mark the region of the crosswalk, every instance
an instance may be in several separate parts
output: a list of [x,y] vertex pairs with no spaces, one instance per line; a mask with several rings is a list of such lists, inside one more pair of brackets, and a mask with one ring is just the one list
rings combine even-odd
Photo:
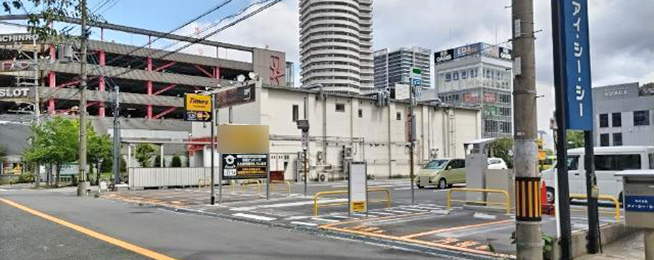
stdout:
[[363,219],[403,217],[412,215],[427,214],[434,214],[445,215],[450,212],[443,206],[432,204],[417,204],[415,205],[409,205],[387,208],[373,209],[366,213],[355,213],[349,214],[346,212],[337,212],[325,214],[317,216],[309,215],[302,215],[295,211],[284,211],[283,209],[271,207],[265,208],[259,208],[248,210],[239,209],[230,215],[235,217],[266,222],[280,222],[296,226],[313,227],[317,227],[321,225],[332,224],[349,221]]

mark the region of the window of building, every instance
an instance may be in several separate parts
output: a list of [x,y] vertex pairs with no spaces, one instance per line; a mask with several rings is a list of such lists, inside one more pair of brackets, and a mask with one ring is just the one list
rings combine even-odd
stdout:
[[459,74],[458,72],[454,72],[453,75],[453,79],[454,81],[458,81],[459,79]]
[[396,115],[396,120],[402,120],[402,113],[401,112],[397,112]]
[[468,72],[465,70],[461,72],[461,78],[463,79],[467,79],[468,77]]
[[450,82],[451,80],[451,73],[445,73],[445,82]]
[[568,170],[578,170],[579,166],[579,160],[580,156],[569,156],[568,159]]
[[362,109],[358,109],[358,116],[359,118],[363,118],[363,113]]
[[473,69],[469,70],[470,79],[471,78],[476,78],[477,76],[477,71],[476,69]]
[[605,128],[609,127],[608,118],[608,114],[600,114],[599,119],[599,124],[600,128]]
[[634,126],[645,126],[650,125],[649,114],[649,110],[644,110],[646,111],[634,111]]
[[612,127],[621,127],[622,125],[621,117],[621,113],[613,113],[612,116]]
[[654,169],[654,153],[650,154],[649,155],[649,159],[650,169]]
[[299,106],[297,105],[293,105],[292,108],[292,121],[296,123],[299,118]]
[[641,155],[637,154],[628,154],[626,155],[595,155],[595,166],[597,171],[617,171],[628,170],[641,169]]
[[622,146],[623,144],[622,137],[622,133],[613,133],[613,146]]
[[341,103],[336,103],[335,106],[335,111],[338,112],[345,112],[345,104]]
[[609,134],[600,134],[600,146],[610,146],[610,138]]

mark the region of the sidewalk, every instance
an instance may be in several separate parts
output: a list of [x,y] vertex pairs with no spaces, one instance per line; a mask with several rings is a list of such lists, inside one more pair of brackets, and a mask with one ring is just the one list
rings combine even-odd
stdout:
[[624,238],[608,245],[603,248],[604,253],[595,255],[587,255],[576,259],[578,260],[645,260],[644,250],[643,232],[638,232],[630,236]]

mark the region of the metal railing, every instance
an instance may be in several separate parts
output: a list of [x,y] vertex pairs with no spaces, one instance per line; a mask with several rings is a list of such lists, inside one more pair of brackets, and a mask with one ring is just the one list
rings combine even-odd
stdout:
[[[348,190],[339,190],[335,191],[329,191],[317,192],[314,196],[313,200],[314,200],[313,208],[314,216],[318,216],[319,212],[319,207],[323,207],[338,206],[348,205],[347,201],[343,202],[323,203],[319,203],[318,199],[322,196],[348,194]],[[368,203],[386,202],[386,208],[391,208],[391,198],[390,191],[387,189],[377,188],[367,189],[367,193],[376,192],[382,192],[386,194],[386,200],[368,200]]]
[[[508,192],[503,190],[486,189],[468,188],[453,188],[447,191],[447,209],[451,209],[451,203],[453,202],[474,203],[478,203],[488,205],[500,205],[505,206],[507,214],[510,214],[511,212],[510,196]],[[506,203],[498,202],[481,201],[471,200],[452,200],[452,192],[474,192],[495,193],[504,195]]]
[[257,186],[257,191],[260,195],[262,191],[262,181],[257,179],[258,180],[246,180],[242,182],[241,183],[241,191],[244,192],[246,191],[246,186],[255,185]]
[[[599,200],[606,201],[612,201],[615,206],[614,212],[616,221],[620,223],[621,216],[620,207],[621,205],[619,201],[616,197],[608,195],[600,195],[596,198]],[[570,198],[573,199],[580,199],[587,200],[587,195],[585,194],[570,194]],[[607,212],[605,211],[601,211],[605,213]]]
[[291,193],[291,182],[289,181],[271,181],[270,184],[270,191],[273,192],[274,192],[275,183],[276,184],[281,184],[282,186],[284,183],[287,188],[287,193],[290,197]]

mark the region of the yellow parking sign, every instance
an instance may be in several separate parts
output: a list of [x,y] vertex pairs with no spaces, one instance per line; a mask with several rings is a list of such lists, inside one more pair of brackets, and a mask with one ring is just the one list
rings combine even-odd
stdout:
[[207,95],[191,94],[186,94],[185,97],[185,111],[204,112],[211,112],[211,96]]

